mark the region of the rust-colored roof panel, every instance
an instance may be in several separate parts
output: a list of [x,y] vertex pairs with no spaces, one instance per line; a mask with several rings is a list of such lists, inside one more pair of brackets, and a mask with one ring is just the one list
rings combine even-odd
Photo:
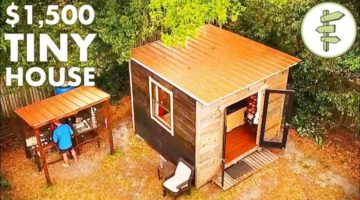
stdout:
[[69,116],[89,107],[90,107],[107,100],[110,99],[110,95],[97,88],[93,87],[84,87],[79,87],[72,90],[63,94],[57,95],[43,100],[27,106],[18,109],[14,112],[25,121],[29,125],[34,129],[39,128],[57,119]]
[[233,93],[287,69],[301,61],[299,59],[271,48],[231,32],[224,30],[212,25],[204,25],[200,30],[197,37],[189,40],[185,47],[173,47],[165,46],[162,42],[158,41],[135,48],[132,52],[132,58],[137,62],[160,77],[177,87],[195,99],[206,105],[213,103]]

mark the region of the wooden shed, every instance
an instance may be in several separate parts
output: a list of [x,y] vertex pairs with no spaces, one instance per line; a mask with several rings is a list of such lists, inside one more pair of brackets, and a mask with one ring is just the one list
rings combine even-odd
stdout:
[[[288,128],[287,115],[290,110],[292,96],[294,91],[287,90],[289,68],[297,64],[301,60],[241,36],[212,25],[206,25],[201,28],[197,37],[188,41],[185,47],[169,47],[158,41],[135,48],[132,52],[132,58],[129,67],[132,101],[133,121],[136,133],[150,145],[164,158],[175,164],[180,156],[195,166],[195,183],[197,188],[213,180],[226,190],[242,178],[234,178],[230,181],[226,180],[227,175],[226,170],[240,163],[248,164],[248,166],[242,164],[238,169],[244,171],[240,175],[249,174],[254,169],[258,170],[264,164],[263,160],[270,162],[275,156],[263,147],[285,148]],[[249,163],[252,157],[255,163]],[[237,172],[236,167],[231,170]]]

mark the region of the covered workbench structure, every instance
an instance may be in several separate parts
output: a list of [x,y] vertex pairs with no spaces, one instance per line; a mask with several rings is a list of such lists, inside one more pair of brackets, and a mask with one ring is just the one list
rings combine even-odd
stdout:
[[[37,141],[37,150],[40,154],[41,165],[45,175],[47,184],[51,186],[51,182],[47,165],[45,152],[47,147],[42,144],[40,134],[40,128],[50,124],[57,120],[72,116],[83,110],[87,109],[93,106],[104,103],[106,114],[107,133],[109,141],[110,153],[114,153],[114,148],[112,134],[110,106],[109,99],[110,101],[110,95],[103,91],[95,87],[79,87],[63,94],[58,95],[18,109],[14,112],[29,126],[30,126]],[[22,137],[24,141],[24,145],[27,158],[32,157],[27,150],[25,138],[24,126],[21,130]],[[24,123],[21,120],[20,124],[23,126]]]

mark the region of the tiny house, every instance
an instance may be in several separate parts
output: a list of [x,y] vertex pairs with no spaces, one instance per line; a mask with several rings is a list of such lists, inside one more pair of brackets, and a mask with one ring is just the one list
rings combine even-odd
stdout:
[[[169,47],[158,41],[135,48],[132,52],[132,59],[129,66],[134,131],[164,158],[176,164],[180,156],[195,167],[195,184],[197,188],[213,180],[225,189],[228,168],[237,173],[237,169],[233,167],[257,152],[265,152],[270,158],[274,157],[263,147],[285,148],[288,128],[287,117],[290,110],[293,91],[287,90],[289,68],[299,63],[299,59],[286,54],[231,32],[222,29],[212,25],[205,25],[200,29],[197,37],[189,40],[185,47]],[[272,160],[263,155],[258,155],[265,160]],[[245,170],[243,166],[239,170]]]

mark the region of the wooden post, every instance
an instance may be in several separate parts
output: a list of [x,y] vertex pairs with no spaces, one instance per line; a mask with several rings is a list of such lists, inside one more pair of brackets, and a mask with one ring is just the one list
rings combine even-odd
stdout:
[[134,109],[134,105],[133,90],[132,76],[132,72],[131,63],[133,61],[129,61],[129,69],[128,67],[129,75],[130,86],[131,102],[132,118],[133,129],[135,130],[135,122]]
[[106,102],[105,100],[105,106],[107,122],[107,129],[109,142],[110,150],[110,154],[114,154],[115,151],[114,148],[112,133],[112,119],[110,107],[110,103],[108,99]]
[[19,118],[21,117],[17,117],[20,124],[20,131],[21,137],[23,144],[23,145],[25,152],[26,158],[30,159],[32,156],[30,151],[28,150],[26,142],[25,131],[24,121],[21,119]]
[[223,124],[224,122],[223,126],[224,130],[223,131],[223,140],[222,157],[222,172],[221,176],[222,174],[221,181],[221,187],[224,187],[224,183],[225,167],[226,157],[225,159],[226,153],[226,142],[227,126],[227,108],[224,108],[224,114],[223,118],[224,116]]
[[46,159],[46,155],[43,149],[42,143],[41,141],[39,129],[35,129],[34,132],[35,135],[37,139],[38,149],[40,153],[41,162],[42,166],[45,176],[47,185],[50,186],[51,184],[51,182],[47,165]]

